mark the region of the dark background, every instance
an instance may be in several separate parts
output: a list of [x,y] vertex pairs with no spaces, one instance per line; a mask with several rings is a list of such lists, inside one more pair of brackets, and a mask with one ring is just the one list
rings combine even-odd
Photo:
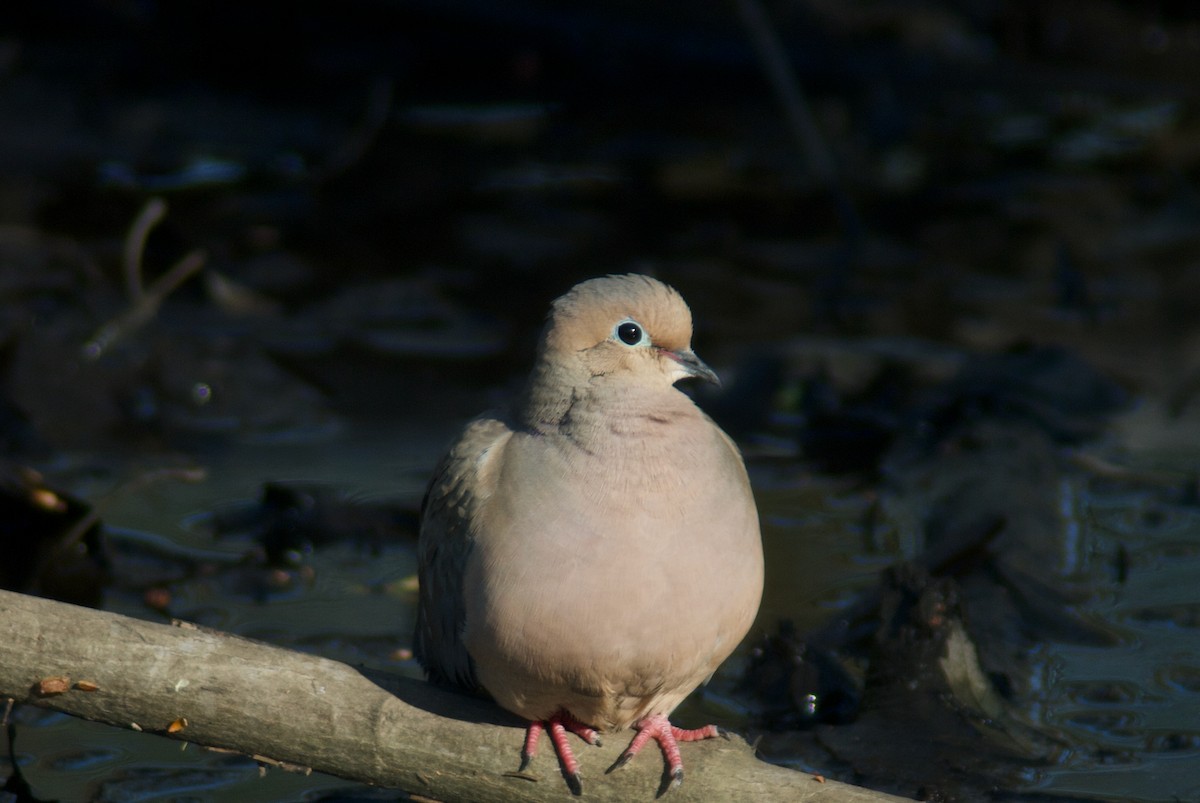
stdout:
[[[809,626],[874,582],[880,567],[921,553],[905,540],[904,510],[920,519],[942,504],[919,496],[938,484],[892,445],[932,429],[930,453],[962,454],[989,439],[959,437],[958,416],[1023,416],[1049,434],[1054,486],[1079,488],[1079,507],[1046,531],[1055,540],[1082,526],[1095,567],[1055,568],[1040,584],[1080,583],[1097,619],[1115,633],[1109,687],[1072,686],[1010,701],[1028,723],[1067,741],[1072,759],[1044,752],[1021,785],[1072,798],[1107,795],[1099,776],[1144,799],[1169,799],[1200,787],[1196,729],[1159,722],[1162,706],[1195,706],[1195,601],[1150,597],[1196,558],[1194,523],[1195,392],[1200,383],[1199,16],[1190,2],[816,0],[759,4],[801,91],[797,112],[819,135],[802,143],[742,13],[748,4],[381,2],[227,4],[100,0],[6,4],[0,23],[0,422],[12,467],[36,468],[61,489],[96,502],[147,471],[202,466],[210,472],[207,493],[161,491],[168,502],[127,494],[106,509],[118,561],[102,604],[134,615],[177,615],[290,644],[414,671],[405,654],[409,613],[347,638],[291,631],[272,596],[305,605],[296,560],[336,574],[307,540],[295,554],[263,547],[263,575],[230,579],[203,593],[195,565],[174,581],[163,567],[131,580],[126,546],[139,533],[164,532],[192,562],[212,534],[212,509],[256,498],[263,481],[321,479],[360,494],[393,494],[411,514],[441,445],[465,418],[508,396],[526,372],[547,302],[581,279],[609,272],[649,272],[677,286],[694,309],[696,350],[728,380],[725,394],[700,399],[746,448],[776,559],[759,635],[788,618]],[[140,283],[147,289],[197,249],[205,265],[149,308],[127,286],[126,234],[152,197],[168,207],[145,241]],[[1088,664],[1081,654],[1035,628],[1014,645],[1025,676]],[[1067,463],[1083,447],[1145,475],[1130,485],[1100,487]],[[1086,381],[1059,362],[986,363],[984,391],[957,372],[995,355],[1041,353],[1052,348],[1091,367]],[[918,782],[844,766],[839,777],[917,794]],[[411,574],[411,532],[389,520],[387,557]],[[837,767],[793,744],[772,757],[838,775]],[[139,764],[136,755],[97,772],[89,791]],[[862,535],[858,515],[882,517],[880,544]],[[1032,489],[1006,488],[1012,507],[1034,506]],[[816,555],[840,581],[807,576]],[[1139,516],[1152,507],[1170,547]],[[388,586],[397,611],[412,591]],[[972,467],[1004,460],[981,448]],[[1146,586],[1121,586],[1119,565]],[[299,443],[300,459],[270,449]]]

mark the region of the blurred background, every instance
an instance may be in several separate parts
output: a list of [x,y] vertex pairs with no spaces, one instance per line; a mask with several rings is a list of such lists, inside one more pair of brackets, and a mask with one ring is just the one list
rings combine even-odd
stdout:
[[[339,4],[52,0],[5,4],[0,36],[0,586],[163,621],[175,617],[331,657],[420,676],[411,656],[417,506],[440,451],[467,418],[512,396],[527,372],[548,302],[584,277],[634,271],[674,284],[693,307],[696,351],[724,377],[724,389],[697,398],[745,450],[761,508],[770,575],[760,620],[744,648],[688,709],[756,738],[763,758],[839,779],[929,800],[1179,800],[1200,798],[1200,404],[1200,15],[1192,3],[1101,0],[728,0],[685,4],[346,0]],[[0,800],[298,800],[397,797],[327,777],[258,772],[256,763],[29,709],[14,711],[0,760]]]

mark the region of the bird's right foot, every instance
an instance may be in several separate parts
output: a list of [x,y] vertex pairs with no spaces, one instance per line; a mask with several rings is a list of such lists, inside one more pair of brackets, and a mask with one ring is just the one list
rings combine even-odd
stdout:
[[572,793],[577,796],[581,794],[582,788],[578,770],[578,764],[566,736],[568,731],[577,735],[589,744],[600,745],[601,741],[596,730],[574,718],[568,711],[561,710],[544,721],[530,721],[521,755],[521,763],[518,771],[524,771],[529,765],[536,752],[538,742],[543,730],[548,730],[565,779]]

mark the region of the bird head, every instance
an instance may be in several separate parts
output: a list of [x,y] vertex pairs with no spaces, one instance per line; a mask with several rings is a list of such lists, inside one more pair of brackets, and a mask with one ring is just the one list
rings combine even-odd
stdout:
[[553,302],[538,355],[544,367],[559,366],[579,374],[578,379],[608,382],[620,381],[661,382],[667,387],[682,379],[694,377],[719,384],[718,376],[691,350],[692,321],[690,310],[678,292],[664,283],[645,275],[628,274],[608,276],[584,281]]

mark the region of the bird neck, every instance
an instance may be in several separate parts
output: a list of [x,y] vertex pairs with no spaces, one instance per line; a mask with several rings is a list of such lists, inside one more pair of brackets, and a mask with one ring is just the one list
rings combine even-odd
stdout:
[[552,365],[540,359],[535,367],[525,388],[514,409],[517,420],[523,427],[535,432],[545,433],[556,430],[570,416],[571,412],[589,392],[586,380],[582,384],[572,379],[575,372],[563,370],[561,366]]
[[618,435],[629,435],[630,423],[643,419],[659,419],[663,414],[675,419],[700,415],[689,398],[673,387],[619,381],[615,376],[589,376],[581,382],[577,378],[580,372],[569,372],[539,364],[534,370],[523,395],[515,407],[515,416],[520,426],[528,431],[544,435],[564,435],[573,442],[589,442]]

